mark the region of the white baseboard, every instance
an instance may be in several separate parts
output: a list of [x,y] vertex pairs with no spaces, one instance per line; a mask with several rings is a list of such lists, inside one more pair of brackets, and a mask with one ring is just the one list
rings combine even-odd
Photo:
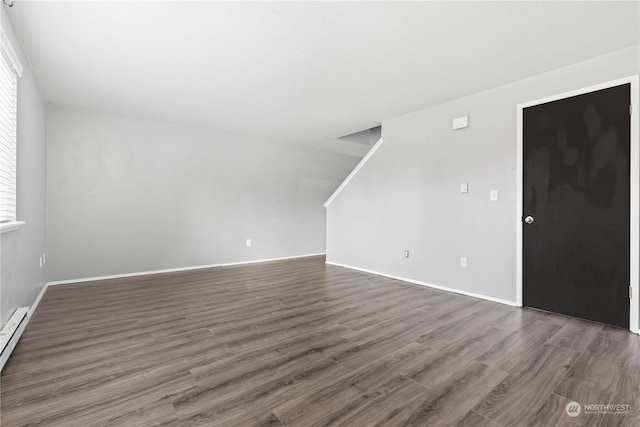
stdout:
[[36,299],[29,309],[27,316],[27,321],[29,321],[35,311],[41,300],[47,289],[48,285],[49,284],[45,284],[42,289],[40,293],[38,295]]
[[196,266],[168,269],[131,273],[94,277],[66,280],[48,282],[46,286],[53,286],[106,280],[140,276],[185,271],[221,267],[241,265],[260,263],[293,259],[317,256],[325,255],[325,253],[313,253],[293,256],[255,260],[216,264]]
[[371,270],[347,265],[326,261],[326,264],[350,269],[368,273],[389,278],[436,289],[455,293],[486,300],[515,307],[517,302],[497,298],[475,293],[433,284],[403,277],[392,275]]

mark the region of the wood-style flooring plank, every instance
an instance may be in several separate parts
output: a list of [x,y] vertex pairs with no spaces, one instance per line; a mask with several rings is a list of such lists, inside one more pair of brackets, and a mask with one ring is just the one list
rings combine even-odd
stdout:
[[573,349],[582,352],[591,344],[602,329],[603,325],[602,324],[587,322],[577,319],[571,319],[547,342],[557,345]]
[[640,358],[636,357],[628,360],[621,372],[616,386],[609,400],[608,404],[613,405],[629,405],[628,408],[620,408],[620,412],[610,413],[604,414],[602,418],[602,425],[629,426],[640,426]]
[[478,413],[494,421],[507,426],[517,425],[534,416],[537,411],[541,407],[574,362],[579,353],[562,347],[546,344],[531,352],[531,356],[529,356],[516,366],[499,385],[492,389],[474,409]]
[[602,416],[599,414],[591,414],[581,413],[575,417],[569,416],[566,412],[566,408],[568,404],[573,404],[574,401],[553,393],[528,422],[528,426],[544,426],[567,427],[574,427],[595,426],[600,425]]
[[504,427],[497,423],[494,422],[472,410],[467,413],[467,415],[458,422],[458,427]]
[[615,361],[603,354],[593,353],[589,351],[585,351],[580,355],[572,366],[567,374],[555,389],[554,392],[559,395],[577,402],[590,403],[602,403],[609,402],[611,395],[615,389],[622,371]]

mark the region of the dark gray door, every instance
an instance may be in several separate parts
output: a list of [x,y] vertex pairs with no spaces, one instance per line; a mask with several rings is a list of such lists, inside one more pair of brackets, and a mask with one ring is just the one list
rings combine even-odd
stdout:
[[523,146],[524,162],[523,215],[523,305],[629,328],[630,209],[630,83],[610,88],[526,108],[523,112]]

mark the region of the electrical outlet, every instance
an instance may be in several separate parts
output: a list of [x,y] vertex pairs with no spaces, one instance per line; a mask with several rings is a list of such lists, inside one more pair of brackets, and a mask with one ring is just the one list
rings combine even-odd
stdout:
[[465,268],[467,267],[467,258],[465,257],[461,257],[460,260],[460,267]]
[[407,250],[404,251],[404,256],[405,258],[409,258],[409,251]]
[[252,245],[252,241],[251,239],[247,239],[246,241],[246,245],[247,247],[251,247]]

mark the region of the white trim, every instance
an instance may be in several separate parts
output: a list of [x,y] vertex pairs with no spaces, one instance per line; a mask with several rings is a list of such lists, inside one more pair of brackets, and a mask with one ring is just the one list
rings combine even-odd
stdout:
[[631,164],[630,177],[630,279],[633,297],[630,301],[630,323],[629,328],[632,332],[640,333],[640,326],[638,297],[640,296],[639,282],[640,228],[639,220],[640,212],[640,141],[639,137],[640,133],[638,113],[640,106],[639,75],[635,75],[539,99],[517,105],[517,137],[516,218],[516,302],[518,306],[522,306],[522,235],[523,169],[523,110],[528,107],[625,84],[631,84],[631,102],[633,106],[631,118],[630,162]]
[[347,265],[326,261],[326,264],[339,267],[346,268],[393,279],[436,289],[459,294],[472,297],[486,300],[515,307],[516,303],[512,301],[502,299],[452,288],[442,286],[420,281],[399,276],[392,275],[371,270]]
[[27,317],[27,321],[29,321],[33,315],[38,306],[48,287],[48,284],[45,284],[42,289],[40,293],[38,295],[36,299],[29,309],[29,311]]
[[4,338],[1,340],[2,344],[0,350],[0,371],[3,369],[11,354],[22,334],[28,322],[28,318],[27,316],[29,308],[27,307],[23,307],[15,310],[14,312],[0,332],[1,332]]
[[371,149],[367,153],[356,166],[329,198],[322,207],[328,207],[335,198],[366,163],[369,159],[382,144],[384,139],[381,137]]
[[176,272],[221,267],[241,265],[260,263],[293,259],[317,256],[325,255],[327,253],[314,253],[312,254],[308,254],[284,257],[235,262],[196,266],[158,270],[112,275],[58,281],[48,282],[46,286],[52,286],[107,280],[132,277]]
[[26,223],[25,221],[11,221],[13,222],[1,223],[0,226],[0,234],[7,232],[13,231],[18,229],[18,228]]
[[524,106],[517,104],[517,121],[516,168],[516,213],[515,217],[516,231],[516,275],[515,279],[516,293],[516,307],[523,307],[523,282],[522,277],[523,273],[522,258],[523,230],[522,226],[523,212],[523,137],[522,133],[523,129],[523,112]]
[[630,227],[630,279],[633,297],[630,301],[630,330],[640,335],[640,306],[639,301],[640,289],[640,201],[640,119],[638,111],[640,107],[640,99],[639,74],[629,78],[630,82],[632,112],[631,117],[631,134],[630,161],[631,165],[630,174],[630,192],[631,196],[630,205],[630,214],[631,218]]
[[22,76],[23,67],[15,51],[12,46],[10,41],[4,30],[0,29],[0,45],[6,54],[14,69],[19,77]]

